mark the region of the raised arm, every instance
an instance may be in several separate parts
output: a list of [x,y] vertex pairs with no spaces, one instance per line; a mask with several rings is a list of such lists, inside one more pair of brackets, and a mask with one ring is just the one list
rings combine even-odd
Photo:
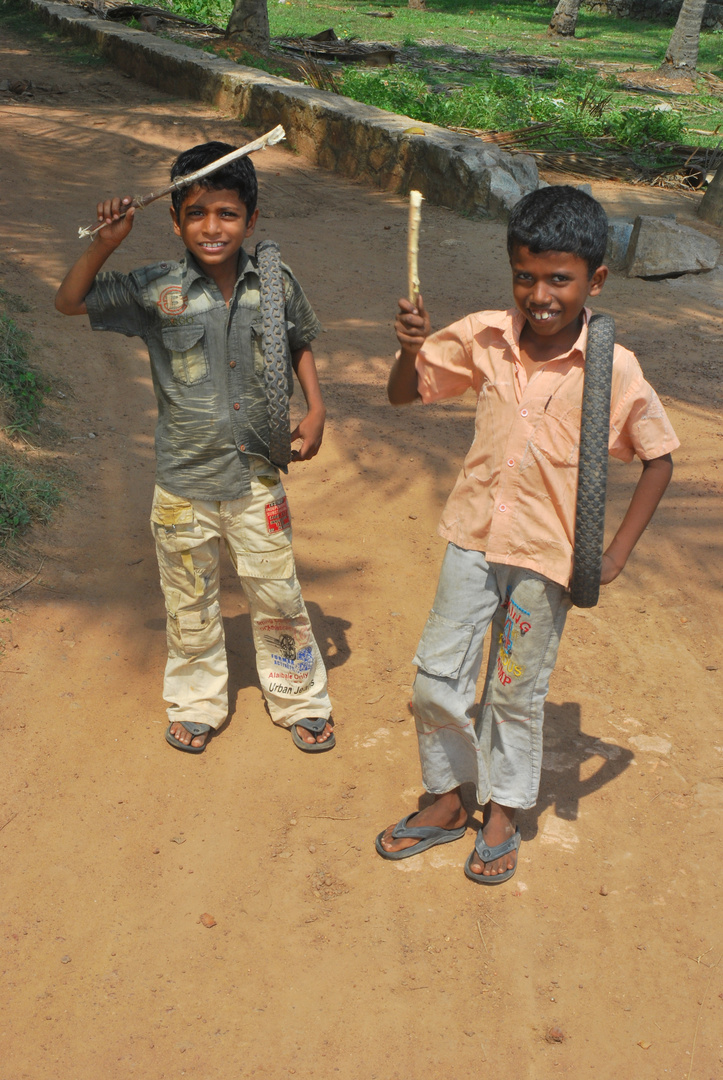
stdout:
[[55,308],[65,315],[79,315],[87,313],[85,298],[90,291],[98,273],[108,258],[124,239],[132,229],[135,210],[131,208],[125,211],[126,216],[121,219],[120,214],[131,201],[130,197],[121,198],[116,197],[97,204],[98,222],[105,221],[107,227],[98,232],[89,246],[67,273],[56,294],[55,301]]
[[423,298],[419,294],[416,306],[405,298],[399,299],[399,310],[395,322],[395,332],[400,345],[400,351],[390,371],[387,387],[389,401],[395,406],[412,402],[422,397],[418,391],[417,374],[415,365],[416,357],[431,329],[430,319],[423,302]]
[[291,434],[291,441],[302,440],[301,449],[292,451],[292,460],[309,460],[317,454],[322,442],[326,414],[312,350],[308,346],[292,353],[292,363],[307,404],[307,414]]
[[633,550],[651,519],[667,487],[673,473],[673,464],[671,454],[666,455],[642,462],[643,470],[624,518],[612,541],[603,555],[601,577],[601,584],[608,584],[620,574]]

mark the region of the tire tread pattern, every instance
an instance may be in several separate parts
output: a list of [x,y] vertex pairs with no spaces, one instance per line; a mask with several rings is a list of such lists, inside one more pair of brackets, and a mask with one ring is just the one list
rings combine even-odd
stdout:
[[275,241],[265,240],[258,244],[256,250],[260,287],[260,308],[262,320],[262,346],[264,358],[264,382],[267,402],[269,431],[269,457],[272,463],[278,467],[285,468],[291,460],[291,448],[289,415],[290,377],[290,360],[286,335],[285,298],[279,246]]
[[615,321],[610,315],[595,315],[589,320],[582,403],[579,461],[575,529],[573,573],[571,584],[571,599],[574,606],[588,608],[598,604],[603,550],[607,476],[612,366],[615,336]]

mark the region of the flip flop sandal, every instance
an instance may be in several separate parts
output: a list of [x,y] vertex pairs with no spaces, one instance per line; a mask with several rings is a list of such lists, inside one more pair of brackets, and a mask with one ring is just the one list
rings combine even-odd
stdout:
[[316,753],[325,752],[333,748],[336,743],[335,736],[332,732],[329,738],[322,743],[307,743],[297,734],[296,727],[300,727],[316,735],[321,734],[331,718],[306,718],[295,722],[290,728],[293,741],[298,748],[307,753]]
[[475,840],[475,849],[467,859],[464,870],[466,876],[477,883],[485,885],[497,885],[509,880],[517,870],[517,861],[512,869],[508,870],[501,874],[493,875],[485,875],[477,873],[471,870],[471,862],[475,852],[483,862],[490,863],[510,852],[519,850],[521,839],[519,828],[517,828],[514,835],[501,844],[491,847],[486,846],[480,829]]
[[406,838],[417,839],[419,842],[413,846],[394,852],[385,851],[381,842],[386,830],[380,833],[375,840],[375,846],[378,853],[382,858],[389,860],[400,860],[411,857],[438,845],[454,841],[461,838],[466,833],[466,825],[455,829],[444,829],[440,827],[428,826],[416,826],[408,827],[407,823],[416,816],[416,812],[405,817],[398,822],[392,831],[392,838],[397,839]]
[[[205,750],[208,740],[200,747],[195,747],[190,744],[186,744],[177,739],[171,732],[172,723],[168,728],[165,734],[166,741],[175,748],[188,753],[199,754]],[[180,721],[181,725],[194,737],[204,734],[208,734],[211,730],[210,725]]]

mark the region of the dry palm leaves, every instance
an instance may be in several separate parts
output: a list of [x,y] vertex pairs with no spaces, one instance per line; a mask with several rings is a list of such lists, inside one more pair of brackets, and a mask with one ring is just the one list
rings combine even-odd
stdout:
[[363,42],[353,38],[338,39],[332,28],[307,38],[287,37],[275,37],[272,44],[291,55],[302,57],[304,62],[315,61],[321,63],[327,62],[360,63],[370,66],[387,66],[395,63],[400,51],[388,43],[374,42]]
[[496,132],[465,128],[453,129],[492,142],[508,152],[523,152],[534,157],[541,168],[577,176],[670,186],[702,187],[709,173],[714,172],[723,161],[723,140],[714,149],[683,144],[652,142],[645,146],[645,161],[612,138],[603,137],[587,140],[582,148],[569,149],[555,143],[567,140],[567,129],[557,120],[534,124],[514,131]]
[[224,35],[225,30],[212,24],[202,23],[197,20],[176,14],[164,8],[158,8],[141,4],[133,4],[115,0],[82,0],[76,5],[98,17],[111,21],[125,22],[135,19],[142,23],[145,20],[152,20],[156,23],[166,23]]

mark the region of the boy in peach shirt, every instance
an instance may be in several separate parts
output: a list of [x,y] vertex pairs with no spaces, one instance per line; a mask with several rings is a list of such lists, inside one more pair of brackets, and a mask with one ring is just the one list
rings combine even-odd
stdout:
[[[514,207],[507,232],[516,310],[477,312],[430,336],[430,321],[420,296],[416,306],[401,299],[395,329],[401,347],[389,377],[388,398],[395,406],[420,399],[426,404],[475,390],[477,405],[474,441],[443,513],[439,531],[448,541],[435,601],[413,661],[418,669],[412,698],[425,788],[436,797],[433,803],[382,832],[376,839],[377,852],[386,859],[399,860],[465,835],[467,818],[460,791],[461,783],[473,782],[486,817],[465,867],[466,876],[481,884],[500,884],[515,874],[520,838],[515,811],[535,806],[540,782],[543,710],[570,601],[582,389],[589,313],[584,300],[601,292],[609,270],[604,264],[608,222],[600,204],[572,186],[554,186],[531,193]],[[616,344],[613,364],[609,452],[623,461],[641,458],[643,470],[625,517],[603,556],[601,585],[616,579],[652,516],[672,476],[671,451],[680,445],[654,390],[648,385],[633,354]],[[482,705],[475,718],[474,705],[486,631],[492,625],[492,641]]]

